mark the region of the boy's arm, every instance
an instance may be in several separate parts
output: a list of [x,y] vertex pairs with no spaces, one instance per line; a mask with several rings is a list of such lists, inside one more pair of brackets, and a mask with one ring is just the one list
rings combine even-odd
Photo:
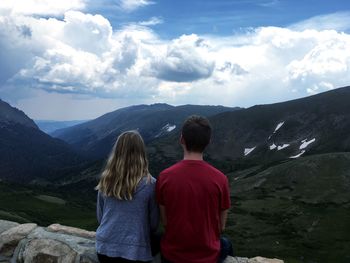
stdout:
[[223,231],[225,230],[227,220],[228,212],[229,209],[231,205],[230,194],[229,183],[227,177],[225,177],[224,183],[222,189],[222,195],[220,207],[221,208],[220,217],[220,230]]
[[220,217],[220,221],[221,225],[220,226],[220,230],[223,232],[225,229],[227,220],[228,210],[228,209],[221,211]]

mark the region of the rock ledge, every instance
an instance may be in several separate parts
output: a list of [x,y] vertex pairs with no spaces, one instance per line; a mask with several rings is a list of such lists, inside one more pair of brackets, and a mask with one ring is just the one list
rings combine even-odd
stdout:
[[[45,228],[32,224],[20,224],[4,220],[0,220],[0,263],[13,263],[11,262],[26,263],[61,262],[68,263],[98,263],[95,248],[95,232],[87,231],[82,229],[54,224]],[[224,263],[283,263],[283,261],[278,259],[270,259],[259,257],[252,258],[228,257]],[[160,262],[158,258],[155,258],[154,263]]]

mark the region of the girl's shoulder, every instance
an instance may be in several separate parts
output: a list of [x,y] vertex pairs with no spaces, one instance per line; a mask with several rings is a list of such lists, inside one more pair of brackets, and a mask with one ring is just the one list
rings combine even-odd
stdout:
[[150,177],[149,182],[151,184],[156,184],[156,178],[155,178],[151,175],[149,175],[149,179]]
[[138,186],[137,191],[139,191],[145,189],[154,190],[156,184],[156,180],[153,176],[149,175],[150,176],[146,176],[142,178]]

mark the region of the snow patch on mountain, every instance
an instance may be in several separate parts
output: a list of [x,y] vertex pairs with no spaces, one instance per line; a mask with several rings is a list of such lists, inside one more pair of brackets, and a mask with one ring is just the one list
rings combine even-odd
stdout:
[[272,150],[278,147],[273,143],[273,144],[269,146],[269,149]]
[[252,148],[245,148],[244,152],[244,156],[246,156],[252,152],[256,147],[256,146]]
[[276,127],[273,133],[276,133],[284,124],[284,122],[280,122]]
[[176,125],[172,125],[168,123],[169,124],[167,124],[161,129],[168,131],[166,132],[170,132],[176,128]]
[[284,124],[285,122],[284,121],[279,123],[278,123],[274,131],[268,138],[268,141],[272,136],[272,135],[276,133]]
[[298,158],[305,153],[305,150],[302,151],[297,155],[289,157],[290,158],[294,159],[297,158]]
[[155,138],[157,138],[164,134],[164,133],[173,131],[176,127],[176,125],[173,125],[168,123],[162,127],[160,131],[156,136],[155,134]]
[[289,144],[284,144],[282,145],[277,147],[277,149],[278,151],[283,149],[289,146]]
[[277,148],[278,151],[283,149],[291,145],[289,144],[285,144],[277,146],[274,142],[273,144],[268,147],[270,148],[268,149],[273,150]]
[[299,149],[304,149],[310,144],[314,142],[315,142],[315,138],[314,138],[309,141],[307,141],[307,139],[302,140],[302,144],[300,145]]

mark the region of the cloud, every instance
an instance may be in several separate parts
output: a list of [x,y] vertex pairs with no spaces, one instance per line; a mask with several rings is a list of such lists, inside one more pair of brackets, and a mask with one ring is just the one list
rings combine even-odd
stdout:
[[293,30],[301,31],[305,30],[312,29],[320,31],[325,30],[348,31],[350,28],[350,14],[349,10],[344,12],[340,12],[329,14],[316,16],[311,18],[294,24],[289,27]]
[[124,30],[113,34],[112,29],[108,21],[99,15],[90,15],[75,11],[68,11],[63,20],[51,19],[41,19],[20,16],[0,17],[0,27],[2,36],[0,40],[0,47],[7,52],[0,54],[0,67],[5,70],[0,79],[0,85],[16,87],[16,93],[20,87],[31,87],[59,93],[65,93],[88,94],[101,97],[114,96],[152,96],[154,84],[158,80],[151,80],[142,85],[146,88],[143,94],[138,88],[144,80],[140,75],[137,66],[133,67],[138,57],[138,50],[141,39],[152,36],[147,30],[141,31]]
[[112,31],[112,27],[107,19],[100,15],[94,15],[86,14],[76,11],[69,11],[65,13],[64,20],[65,21],[64,26],[63,32],[64,38],[62,39],[64,43],[77,50],[82,50],[99,55],[106,51],[110,49],[112,45],[111,41]]
[[142,21],[138,23],[139,25],[144,26],[151,26],[161,24],[164,22],[162,18],[158,17],[152,17],[152,18],[146,21]]
[[296,59],[290,62],[287,68],[289,73],[288,80],[294,86],[307,86],[307,93],[315,93],[335,88],[339,85],[348,85],[350,81],[349,71],[350,67],[350,35],[339,34],[334,31],[323,31],[323,34],[318,35],[319,39],[318,43],[311,49],[300,59]]
[[139,8],[154,4],[155,2],[147,0],[119,0],[120,7],[124,10],[129,12],[132,11],[133,11]]
[[157,57],[151,65],[151,70],[153,75],[162,80],[180,82],[188,82],[210,77],[214,68],[215,62],[206,58],[206,48],[202,44],[202,39],[195,35],[182,35],[179,39],[175,39],[172,43],[167,46],[167,51]]
[[64,13],[69,10],[81,10],[85,8],[85,0],[36,0],[1,0],[0,5],[0,15],[2,12],[6,12],[14,14],[35,15],[60,15]]
[[0,15],[0,95],[12,99],[20,98],[22,105],[27,105],[24,98],[34,96],[39,92],[64,96],[80,96],[87,98],[124,100],[130,103],[165,102],[176,104],[192,103],[248,106],[258,103],[270,103],[299,97],[350,84],[350,35],[336,30],[304,29],[301,23],[298,28],[262,27],[226,37],[211,35],[185,35],[172,39],[163,39],[150,28],[151,24],[133,24],[114,29],[106,18],[100,15],[92,15],[77,11],[67,11],[62,18],[42,18],[20,14]]
[[280,4],[280,0],[268,0],[270,1],[262,2],[263,3],[258,3],[258,5],[264,7],[269,7],[267,8],[271,7],[275,7],[275,6]]

